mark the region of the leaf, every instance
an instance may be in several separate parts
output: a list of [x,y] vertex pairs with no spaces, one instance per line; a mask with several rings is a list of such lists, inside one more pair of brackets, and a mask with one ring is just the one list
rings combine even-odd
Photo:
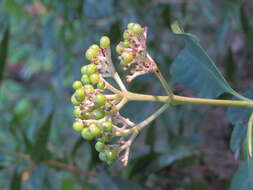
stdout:
[[72,149],[71,148],[70,157],[72,159],[74,159],[77,151],[83,144],[85,142],[83,138],[81,137],[79,137],[76,141]]
[[[234,107],[230,107],[228,110],[228,114],[227,115],[228,121],[229,121],[233,124],[241,123],[245,123],[246,124],[250,116],[250,115],[253,111],[253,109],[247,108]],[[243,96],[247,97],[248,98],[253,99],[253,88],[251,88],[251,89],[244,93],[243,92]]]
[[236,123],[231,135],[230,142],[230,146],[231,150],[235,152],[239,152],[242,143],[245,138],[247,129],[246,124],[240,123]]
[[244,161],[241,166],[236,172],[233,177],[230,185],[229,190],[252,190],[252,188],[249,182],[253,180],[250,178],[248,167],[248,162],[246,161]]
[[[134,176],[141,173],[139,173],[140,169],[142,172],[146,170],[151,164],[151,163],[155,161],[159,155],[160,154],[156,153],[152,152],[154,153],[150,153],[142,155],[132,161],[132,164],[131,162],[129,168],[128,173],[129,180],[130,179]],[[142,174],[143,176],[143,173]]]
[[75,184],[74,180],[70,179],[63,179],[61,183],[61,188],[59,189],[64,190],[74,190],[75,188]]
[[21,176],[16,169],[15,172],[13,174],[10,185],[10,190],[17,190],[21,189]]
[[226,92],[230,93],[237,97],[242,99],[243,97],[239,94],[233,90],[224,78],[214,63],[204,50],[199,43],[199,39],[195,36],[191,34],[184,33],[177,23],[173,23],[172,28],[175,35],[184,40],[185,44],[185,48],[179,53],[175,59],[172,64],[171,71],[173,79],[178,82],[192,89],[196,92],[199,97],[210,98],[218,97],[220,95]]
[[47,118],[42,126],[37,130],[35,135],[35,139],[32,150],[31,151],[31,159],[35,161],[36,162],[40,162],[44,160],[47,160],[50,156],[50,154],[46,147],[48,140],[52,123],[53,113],[53,111],[52,111]]
[[147,130],[146,136],[145,138],[145,142],[150,148],[151,152],[154,151],[154,148],[156,140],[156,135],[155,120]]
[[0,43],[0,85],[1,83],[6,63],[6,61],[8,53],[9,37],[9,28],[7,27],[4,32],[3,37]]

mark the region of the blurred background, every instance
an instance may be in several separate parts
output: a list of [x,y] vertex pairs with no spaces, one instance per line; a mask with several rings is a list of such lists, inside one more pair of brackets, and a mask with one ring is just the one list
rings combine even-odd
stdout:
[[[193,33],[199,37],[202,45],[234,88],[240,92],[247,90],[253,82],[252,68],[253,54],[252,50],[253,44],[253,6],[251,0],[149,0],[72,0],[0,0],[0,39],[4,38],[4,32],[8,27],[10,32],[8,54],[5,67],[0,65],[0,85],[0,189],[52,190],[74,190],[78,189],[97,190],[123,190],[134,189],[162,190],[166,189],[179,190],[221,190],[228,189],[233,175],[239,166],[238,152],[231,151],[229,140],[233,126],[226,121],[226,108],[187,105],[171,108],[140,134],[131,149],[129,166],[123,167],[118,163],[108,167],[100,162],[94,148],[94,144],[83,140],[72,128],[73,117],[70,97],[73,92],[71,86],[73,81],[80,78],[80,67],[87,63],[83,53],[91,44],[98,43],[100,36],[107,35],[111,38],[113,50],[120,40],[122,33],[128,22],[137,22],[149,28],[148,37],[148,50],[159,65],[166,79],[170,79],[169,69],[172,61],[182,47],[182,43],[171,34],[170,25],[174,20],[178,20],[186,32]],[[159,104],[138,102],[127,104],[121,112],[135,122],[140,122],[158,108]],[[164,95],[162,87],[152,74],[138,78],[128,86],[131,91],[149,94]],[[194,96],[193,92],[177,84],[173,84],[176,94]],[[115,52],[114,59],[121,77],[125,76],[116,60]],[[5,51],[1,48],[0,56]]]

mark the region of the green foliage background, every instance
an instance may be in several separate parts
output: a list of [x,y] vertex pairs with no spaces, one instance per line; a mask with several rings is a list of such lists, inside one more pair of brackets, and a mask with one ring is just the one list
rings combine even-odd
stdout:
[[[233,127],[226,119],[226,109],[206,106],[183,106],[171,108],[140,134],[131,151],[129,166],[123,167],[118,164],[109,167],[99,162],[93,144],[85,142],[72,129],[72,107],[69,100],[72,92],[71,85],[74,80],[80,78],[80,67],[87,63],[82,52],[91,44],[98,41],[101,35],[107,35],[112,39],[113,47],[118,42],[127,23],[133,21],[149,27],[148,40],[149,52],[158,63],[168,81],[171,77],[169,71],[170,65],[184,44],[170,32],[170,25],[176,18],[186,31],[197,35],[200,39],[200,43],[213,59],[233,88],[241,92],[251,88],[253,80],[252,69],[253,53],[252,1],[228,0],[198,0],[194,1],[176,0],[147,0],[77,0],[73,1],[65,0],[32,0],[1,0],[0,5],[0,51],[0,182],[0,189],[34,189],[38,190],[53,189],[67,190],[78,189],[159,189],[184,189],[188,190],[221,189],[249,189],[248,182],[242,185],[238,182],[249,177],[244,163],[231,182],[232,177],[244,157],[242,145],[245,132],[243,128],[245,117],[240,115],[241,122],[236,122],[233,115],[227,119],[236,126],[229,141]],[[128,88],[132,91],[153,94],[164,94],[163,89],[153,75],[138,77]],[[157,108],[157,103],[129,103],[121,112],[137,122],[142,120]],[[194,92],[173,81],[175,94],[195,96]],[[52,161],[57,161],[68,166],[74,166],[90,173],[71,172],[65,169],[53,166]],[[237,113],[242,111],[230,109],[229,113]],[[121,76],[125,75],[118,66]],[[222,98],[230,97],[225,94]]]

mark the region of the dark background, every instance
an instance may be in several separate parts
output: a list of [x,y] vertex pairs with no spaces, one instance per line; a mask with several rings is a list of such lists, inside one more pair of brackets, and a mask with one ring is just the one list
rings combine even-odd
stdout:
[[[148,50],[157,63],[168,81],[170,77],[169,68],[172,61],[182,47],[182,43],[171,34],[170,25],[174,20],[178,20],[186,32],[193,33],[200,38],[201,44],[216,63],[233,88],[241,92],[249,88],[253,81],[252,69],[253,53],[252,1],[228,0],[121,0],[32,0],[1,0],[0,5],[0,38],[8,26],[10,31],[8,58],[2,78],[0,92],[0,189],[22,189],[33,190],[58,189],[62,190],[83,189],[140,189],[161,190],[165,189],[180,190],[221,190],[228,189],[233,174],[239,166],[240,162],[229,148],[229,140],[233,126],[226,121],[226,108],[187,105],[171,108],[140,134],[131,149],[129,166],[123,167],[117,163],[109,167],[98,161],[97,154],[94,150],[94,145],[83,140],[72,129],[72,107],[70,97],[73,92],[71,85],[73,81],[80,78],[80,67],[87,63],[83,53],[91,44],[98,43],[100,36],[107,35],[111,38],[113,49],[120,40],[122,33],[128,22],[137,22],[149,28],[148,37]],[[127,87],[132,91],[141,93],[163,95],[164,91],[156,78],[152,74],[138,78]],[[158,108],[159,104],[138,102],[129,104],[121,111],[135,122],[140,122]],[[175,83],[174,90],[176,94],[194,96],[193,92]],[[120,76],[125,75],[115,60]],[[85,175],[83,171],[93,172]]]

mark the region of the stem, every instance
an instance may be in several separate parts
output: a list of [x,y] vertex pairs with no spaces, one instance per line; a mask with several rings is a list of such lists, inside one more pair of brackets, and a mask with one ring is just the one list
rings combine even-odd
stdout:
[[[82,174],[91,177],[95,177],[98,175],[92,172],[87,171],[80,168],[74,167],[76,166],[66,164],[58,161],[50,160],[46,160],[41,162],[44,164],[46,164],[50,166],[56,167],[67,170],[71,172]],[[32,161],[29,154],[26,154],[18,152],[12,152],[2,149],[0,149],[0,153],[10,156],[20,158],[28,161]]]
[[247,135],[247,140],[248,152],[250,159],[252,156],[252,132],[253,118],[253,113],[252,113],[249,120],[248,124]]
[[155,71],[156,76],[157,76],[165,90],[171,100],[173,97],[173,92],[171,88],[169,86],[167,82],[164,78],[162,74],[161,75],[161,71],[157,68]]
[[169,99],[169,96],[158,96],[141,94],[129,92],[123,92],[122,95],[126,97],[130,101],[148,101],[161,102],[165,102],[170,103],[175,105],[188,104],[200,104],[216,106],[238,107],[251,108],[253,108],[253,101],[232,100],[219,100],[215,99],[197,98],[185,97],[181,96],[173,95],[173,99]]
[[127,90],[123,82],[117,72],[116,71],[113,75],[114,80],[116,81],[122,91],[127,91]]
[[167,103],[165,104],[150,116],[146,119],[132,128],[130,129],[126,129],[123,133],[123,135],[121,132],[121,136],[126,136],[132,133],[136,133],[136,135],[138,134],[140,130],[141,130],[150,123],[162,114],[162,113],[171,105]]

